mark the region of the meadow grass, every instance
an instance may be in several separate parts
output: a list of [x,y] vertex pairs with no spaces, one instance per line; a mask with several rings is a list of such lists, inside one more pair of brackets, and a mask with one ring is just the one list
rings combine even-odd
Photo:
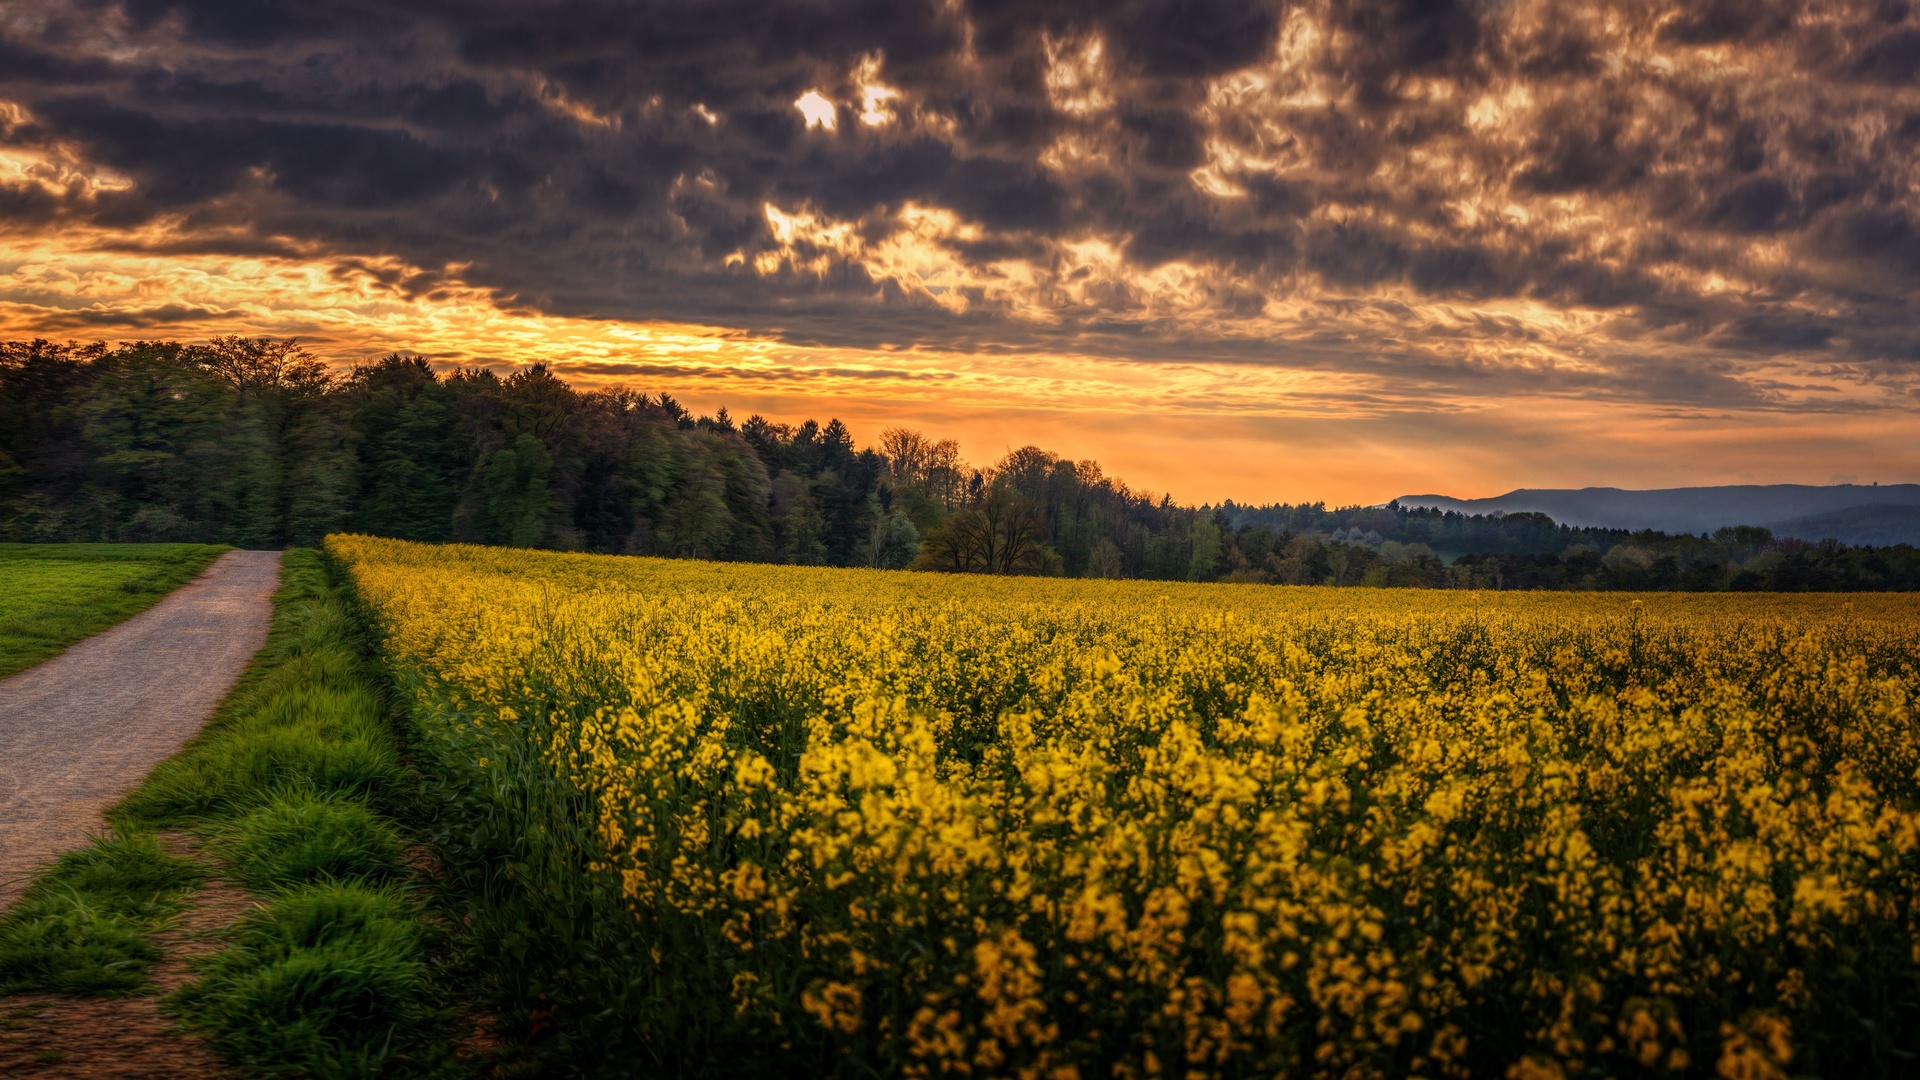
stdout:
[[[225,933],[224,949],[195,962],[196,979],[167,1000],[166,1006],[228,1058],[259,1073],[336,1077],[439,1074],[453,1070],[429,964],[431,930],[405,857],[406,839],[395,817],[410,812],[413,797],[389,727],[380,675],[368,660],[360,626],[334,587],[319,552],[286,553],[268,641],[204,729],[109,813],[113,835],[63,859],[35,884],[0,928],[0,992],[49,991],[96,995],[150,992],[152,966],[161,957],[151,937],[190,902],[194,884],[212,873],[248,887],[262,902]],[[203,838],[199,862],[164,856],[154,834],[161,829],[187,830]]]
[[194,577],[228,548],[215,545],[181,544],[0,544],[0,678],[44,661],[77,642],[137,614]]

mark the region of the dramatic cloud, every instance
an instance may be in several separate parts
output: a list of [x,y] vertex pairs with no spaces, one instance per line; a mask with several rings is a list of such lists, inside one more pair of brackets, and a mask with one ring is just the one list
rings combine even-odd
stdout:
[[[944,409],[1150,407],[1164,416],[1342,419],[1369,433],[1397,417],[1486,414],[1487,445],[1522,445],[1511,411],[1582,418],[1612,408],[1615,437],[1731,448],[1730,431],[1823,431],[1821,468],[1920,470],[1920,456],[1897,434],[1920,410],[1920,15],[1904,2],[1449,2],[1445,0],[828,3],[424,3],[17,0],[0,12],[0,314],[9,333],[120,337],[252,331],[298,333],[344,357],[404,346],[458,360],[573,360],[581,377],[853,395],[874,415]],[[1720,458],[1672,475],[1674,482],[1737,478],[1749,470]],[[1421,422],[1422,439],[1464,428]],[[1376,475],[1405,462],[1381,450]]]

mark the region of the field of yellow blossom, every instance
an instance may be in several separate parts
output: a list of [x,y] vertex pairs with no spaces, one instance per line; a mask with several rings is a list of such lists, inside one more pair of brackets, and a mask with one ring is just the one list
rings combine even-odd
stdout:
[[1920,597],[1893,595],[1504,594],[995,578],[590,556],[332,537],[327,548],[351,576],[411,713],[418,756],[438,786],[439,844],[495,972],[501,1012],[570,1068],[651,1075],[1404,1076],[1912,1075],[1920,1034]]

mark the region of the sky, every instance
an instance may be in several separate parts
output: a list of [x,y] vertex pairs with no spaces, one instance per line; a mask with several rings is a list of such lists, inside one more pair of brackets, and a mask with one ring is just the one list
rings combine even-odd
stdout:
[[1902,0],[1615,2],[865,0],[857,3],[232,0],[11,0],[0,8],[0,337],[96,340],[289,335],[340,366],[396,351],[499,370],[542,361],[575,384],[668,392],[697,411],[845,420],[864,444],[896,424],[955,439],[977,464],[1034,443],[1181,500],[1377,502],[1405,493],[1487,496],[1520,487],[1920,481],[1920,10]]

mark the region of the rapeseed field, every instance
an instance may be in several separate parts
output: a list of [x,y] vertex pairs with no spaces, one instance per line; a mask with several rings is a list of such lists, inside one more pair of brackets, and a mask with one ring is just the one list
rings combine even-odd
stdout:
[[499,959],[503,1010],[587,1071],[727,1075],[819,1073],[926,1076],[1770,1076],[1910,1074],[1920,1045],[1920,599],[1894,595],[1499,594],[995,578],[600,557],[333,537],[411,707],[422,758],[441,779],[451,874],[475,885],[474,923]]

